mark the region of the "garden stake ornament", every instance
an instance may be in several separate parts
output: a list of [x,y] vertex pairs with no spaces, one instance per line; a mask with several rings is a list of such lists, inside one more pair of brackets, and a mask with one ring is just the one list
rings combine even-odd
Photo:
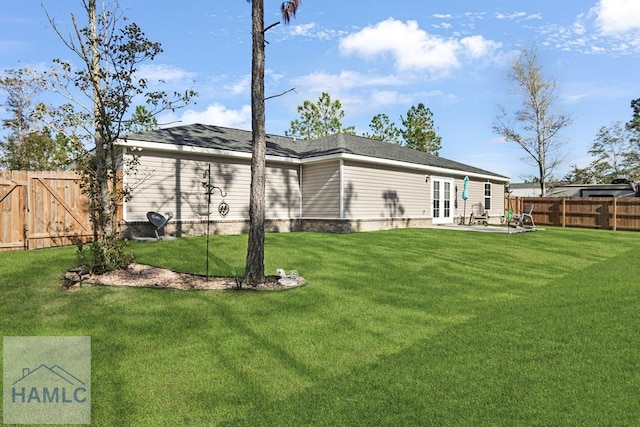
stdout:
[[212,182],[211,173],[211,167],[210,163],[202,176],[207,180],[202,182],[202,184],[205,189],[205,193],[207,197],[207,216],[206,237],[207,235],[206,244],[206,273],[207,281],[209,278],[209,246],[210,224],[210,215],[211,197],[215,189],[217,189],[223,199],[218,206],[218,212],[220,216],[224,218],[228,214],[230,209],[228,204],[225,202],[224,198],[228,194],[219,187],[215,186]]

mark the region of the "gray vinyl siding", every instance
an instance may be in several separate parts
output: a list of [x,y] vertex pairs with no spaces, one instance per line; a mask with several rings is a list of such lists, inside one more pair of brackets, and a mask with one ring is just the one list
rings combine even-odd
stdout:
[[[484,185],[487,181],[485,180],[470,180],[469,185],[468,199],[466,203],[466,216],[470,214],[472,204],[481,203],[485,204]],[[491,203],[491,207],[488,210],[490,216],[498,216],[504,214],[504,188],[503,183],[492,181]],[[458,207],[457,214],[462,215],[465,210],[464,207],[464,202],[461,197],[463,189],[463,179],[456,179],[455,182],[458,188]]]
[[496,182],[492,181],[491,205],[491,209],[489,211],[490,215],[493,216],[503,215],[505,210],[504,205],[504,183],[500,182]]
[[340,218],[340,161],[336,160],[314,164],[306,164],[303,166],[302,181],[303,217],[308,218]]
[[[156,153],[146,150],[141,153],[138,174],[128,177],[128,182],[133,188],[133,198],[125,204],[127,221],[146,221],[146,212],[153,211],[164,213],[170,211],[174,213],[174,220],[197,220],[206,219],[207,207],[207,197],[203,183],[208,180],[202,175],[211,165],[211,183],[226,192],[224,198],[218,190],[214,190],[211,199],[210,219],[223,219],[218,213],[218,207],[223,199],[229,206],[229,212],[225,219],[236,220],[249,218],[250,164],[247,160],[172,153],[170,158],[166,153]],[[266,172],[265,202],[267,219],[296,217],[299,210],[300,196],[298,189],[298,166],[282,164],[268,164]]]
[[267,163],[265,195],[265,206],[267,219],[292,219],[300,217],[300,197],[301,199],[299,180],[299,174],[300,166],[287,164],[275,164]]
[[392,168],[387,168],[370,164],[351,162],[344,162],[344,216],[348,219],[404,218],[428,217],[430,212],[430,187],[424,172]]

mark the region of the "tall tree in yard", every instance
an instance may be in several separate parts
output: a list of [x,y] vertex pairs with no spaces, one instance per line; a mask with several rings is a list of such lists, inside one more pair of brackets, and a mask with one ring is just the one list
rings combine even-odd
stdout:
[[305,140],[311,140],[338,133],[355,134],[355,127],[351,126],[347,127],[343,126],[341,121],[345,114],[340,101],[331,99],[330,95],[323,91],[316,104],[306,100],[303,104],[297,108],[300,118],[292,121],[289,130],[285,130],[285,135],[298,138]]
[[593,159],[587,167],[582,169],[573,165],[570,173],[565,176],[565,180],[571,183],[611,183],[614,179],[625,178],[631,180],[640,179],[640,152],[634,139],[634,133],[629,127],[619,121],[607,126],[601,127],[597,134],[589,152]]
[[626,125],[629,130],[634,134],[633,138],[633,142],[637,144],[636,148],[640,150],[640,97],[631,101],[631,107],[633,111],[632,118]]
[[412,106],[407,112],[406,118],[401,116],[401,120],[404,128],[400,132],[405,141],[407,147],[435,155],[438,155],[441,148],[441,136],[437,135],[435,126],[433,120],[433,114],[430,109],[420,102],[417,106]]
[[561,160],[559,151],[565,143],[559,137],[558,133],[573,122],[570,116],[555,111],[556,93],[556,82],[552,79],[547,79],[543,76],[542,69],[538,61],[537,51],[533,48],[522,50],[520,57],[512,63],[511,69],[508,75],[508,79],[512,85],[512,91],[521,96],[521,108],[509,114],[504,107],[499,106],[497,116],[493,126],[494,132],[501,136],[507,141],[517,143],[526,153],[526,158],[533,161],[537,167],[541,193],[544,197],[546,190],[546,181]]
[[[244,284],[254,287],[265,280],[264,257],[265,229],[265,160],[266,144],[264,74],[265,70],[265,33],[266,29],[264,25],[264,0],[252,0],[252,68],[251,91],[252,115],[252,148],[250,201],[249,214],[250,220]],[[300,4],[300,0],[284,1],[281,5],[281,14],[286,24],[294,17]]]
[[402,143],[400,138],[401,134],[401,130],[397,128],[395,124],[391,122],[389,118],[386,114],[382,113],[374,116],[369,125],[371,129],[371,133],[365,132],[362,136],[373,139],[401,145]]
[[61,132],[65,132],[75,138],[84,138],[88,145],[96,145],[93,154],[82,161],[80,171],[84,178],[84,189],[88,194],[93,212],[94,235],[95,241],[93,247],[94,261],[93,268],[97,270],[116,268],[122,264],[112,256],[119,253],[117,239],[117,211],[119,203],[127,196],[127,187],[121,185],[119,153],[115,142],[124,136],[128,122],[124,117],[130,114],[133,98],[142,98],[152,115],[168,109],[174,110],[187,104],[196,93],[190,90],[169,95],[163,91],[153,91],[148,88],[149,83],[145,78],[137,76],[137,67],[143,62],[154,59],[162,50],[160,43],[149,41],[136,23],[129,23],[119,14],[117,1],[112,8],[103,0],[99,9],[96,0],[82,0],[82,5],[87,21],[86,26],[81,26],[75,15],[71,14],[72,28],[71,35],[65,36],[59,27],[49,15],[49,20],[61,40],[79,58],[80,66],[64,60],[53,60],[59,67],[51,72],[51,90],[67,99],[68,103],[51,110],[55,118],[51,123]]

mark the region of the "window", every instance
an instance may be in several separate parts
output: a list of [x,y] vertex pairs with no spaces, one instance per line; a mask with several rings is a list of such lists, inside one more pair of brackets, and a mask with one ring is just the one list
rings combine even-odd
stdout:
[[491,208],[491,182],[486,182],[484,185],[484,204],[485,210],[490,210]]

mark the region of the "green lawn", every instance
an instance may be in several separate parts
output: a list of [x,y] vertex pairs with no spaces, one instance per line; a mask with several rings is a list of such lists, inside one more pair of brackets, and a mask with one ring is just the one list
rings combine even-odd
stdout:
[[[418,425],[531,426],[640,425],[640,233],[551,228],[546,231],[513,235],[418,229],[340,235],[301,233],[267,235],[267,274],[274,274],[277,268],[296,269],[309,281],[305,287],[279,292],[198,291],[89,287],[73,292],[61,291],[60,275],[76,263],[75,247],[0,254],[0,330],[4,336],[88,335],[92,337],[92,418],[95,425],[136,426],[220,425],[275,426],[324,425]],[[195,273],[205,273],[205,238],[185,238],[176,241],[131,245],[137,261]],[[237,275],[243,272],[247,236],[211,236],[210,272],[216,275]]]

